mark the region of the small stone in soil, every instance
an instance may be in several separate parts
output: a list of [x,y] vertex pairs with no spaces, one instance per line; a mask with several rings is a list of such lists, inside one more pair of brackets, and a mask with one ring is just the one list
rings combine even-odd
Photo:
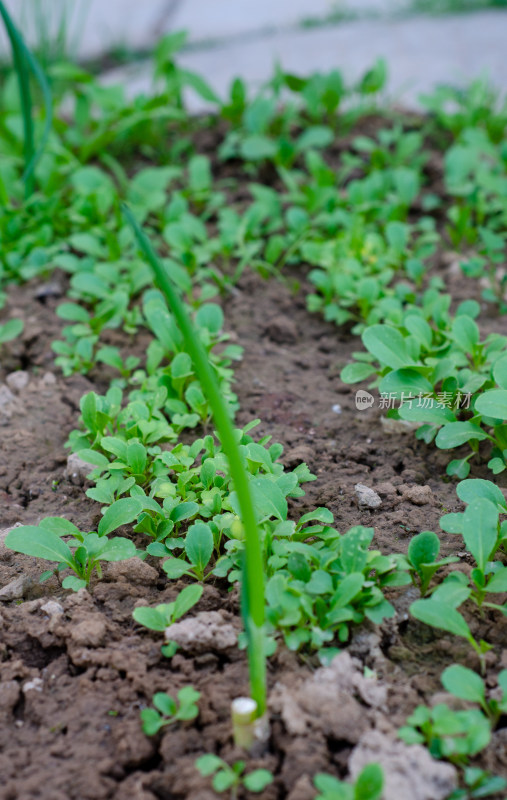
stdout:
[[10,390],[17,393],[21,392],[29,383],[30,376],[28,372],[22,370],[18,370],[7,375],[6,379],[6,383]]
[[75,645],[86,647],[99,647],[104,644],[107,630],[106,623],[100,615],[96,614],[88,617],[71,628],[70,636]]
[[18,683],[15,679],[6,681],[0,682],[0,712],[9,713],[16,705],[20,696],[20,688]]
[[63,289],[61,283],[57,281],[52,281],[40,285],[35,291],[33,296],[37,299],[44,299],[50,297],[60,297],[63,293]]
[[43,679],[35,677],[29,681],[24,684],[22,688],[25,695],[27,693],[31,691],[43,692]]
[[386,417],[381,417],[380,420],[384,433],[393,434],[397,434],[414,431],[421,427],[422,423],[408,420],[394,419]]
[[72,452],[67,459],[67,465],[64,471],[64,478],[68,479],[72,483],[76,485],[83,485],[88,475],[95,469],[95,465],[89,463],[80,458],[78,454]]
[[166,628],[165,635],[167,641],[175,641],[184,652],[201,653],[209,650],[218,651],[223,651],[235,646],[237,642],[237,632],[233,625],[224,618],[220,612],[215,611],[201,612],[194,617],[187,618]]
[[23,598],[31,587],[33,582],[29,576],[21,575],[0,589],[0,601],[8,602],[14,600]]
[[419,506],[432,503],[433,499],[433,494],[431,488],[427,485],[422,486],[418,485],[413,486],[401,485],[399,489],[404,500],[407,500],[413,504]]
[[0,385],[0,425],[5,425],[15,413],[23,413],[23,410],[20,406],[20,402],[7,386],[8,385]]
[[47,602],[40,606],[41,611],[45,612],[49,617],[51,617],[62,614],[64,610],[62,605],[56,601],[52,600],[48,600]]
[[159,575],[158,571],[137,557],[133,557],[119,562],[113,562],[107,565],[104,576],[108,582],[115,582],[119,580],[124,580],[132,583],[144,585],[155,585],[159,579]]
[[5,544],[5,540],[8,534],[14,529],[22,526],[22,522],[17,522],[10,527],[0,530],[0,561],[4,557],[13,552],[7,548]]
[[372,489],[360,483],[359,483],[354,486],[358,505],[361,507],[372,508],[370,509],[378,508],[382,503],[380,496]]

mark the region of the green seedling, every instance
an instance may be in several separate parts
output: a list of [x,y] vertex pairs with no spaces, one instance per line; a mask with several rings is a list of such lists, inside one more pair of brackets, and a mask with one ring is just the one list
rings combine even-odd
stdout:
[[491,142],[496,143],[502,141],[507,122],[507,108],[504,100],[500,98],[499,93],[483,78],[479,78],[471,83],[464,93],[460,88],[447,85],[438,86],[432,94],[420,97],[421,102],[433,115],[438,127],[442,131],[452,132],[454,138],[458,138],[465,129],[478,128],[485,130]]
[[[185,350],[185,342],[174,318],[168,315],[166,305],[160,293],[152,291],[145,294],[143,307],[148,326],[157,337],[149,346],[147,352],[146,373],[139,371],[133,376],[135,381],[147,387],[156,386],[166,386],[167,392],[165,407],[175,424],[181,424],[181,416],[194,416],[195,420],[193,425],[187,423],[186,427],[193,427],[199,420],[206,422],[209,418],[211,409],[200,385],[189,354]],[[222,333],[224,319],[222,309],[214,304],[208,303],[201,306],[193,316],[196,334],[206,352],[223,395],[232,412],[237,411],[237,398],[231,390],[232,377],[231,362],[241,357],[242,349],[234,345],[229,345],[222,349],[219,356],[214,351],[215,347],[227,341],[228,336]],[[169,361],[167,366],[161,362]]]
[[484,656],[492,647],[482,640],[476,642],[464,617],[457,609],[471,596],[472,590],[467,584],[467,577],[459,573],[454,573],[436,588],[431,597],[415,601],[410,607],[410,612],[412,616],[430,626],[441,629],[465,639],[475,651],[479,659],[482,671],[485,670]]
[[[318,293],[307,296],[309,310],[323,312],[326,319],[340,324],[355,322],[353,333],[360,333],[368,325],[386,320],[397,323],[401,320],[405,307],[415,302],[416,297],[410,285],[401,281],[394,283],[398,270],[419,285],[425,273],[424,261],[432,252],[436,236],[431,226],[421,223],[415,226],[396,220],[388,220],[383,231],[378,231],[376,223],[369,223],[356,215],[343,211],[338,235],[332,240],[325,229],[306,236],[300,248],[302,259],[317,267],[308,274]],[[365,198],[358,196],[350,200],[360,206],[364,205]],[[356,185],[353,194],[362,194],[366,187]]]
[[502,593],[507,591],[507,568],[499,561],[492,561],[498,549],[503,545],[505,534],[505,526],[499,522],[499,510],[505,513],[505,500],[501,491],[489,482],[476,479],[460,483],[458,487],[458,495],[468,503],[465,513],[444,515],[441,519],[441,527],[445,530],[462,534],[467,549],[475,559],[476,565],[472,570],[470,576],[472,592],[471,596],[480,608],[484,606],[494,608],[505,614],[507,609],[503,606],[485,600],[489,593]]
[[[476,501],[481,501],[473,510],[467,519],[467,538],[471,547],[476,550],[478,544],[473,528],[474,520],[482,515],[485,520],[489,520],[489,530],[487,529],[485,535],[485,546],[491,545],[494,539],[494,544],[489,551],[488,560],[492,559],[504,544],[507,537],[507,526],[505,522],[500,520],[500,514],[507,515],[507,502],[500,488],[490,481],[479,479],[468,479],[460,482],[456,489],[458,497],[468,505]],[[440,525],[446,532],[463,535],[465,519],[464,513],[452,513],[441,516]],[[493,520],[493,512],[483,501],[488,501],[493,507],[495,515]],[[482,557],[481,553],[477,550],[479,561]],[[493,538],[492,528],[496,531]],[[485,527],[483,521],[481,528]]]
[[[151,445],[174,441],[177,437],[175,430],[168,422],[163,412],[166,393],[162,386],[157,392],[131,393],[132,400],[122,409],[122,393],[119,387],[111,387],[104,397],[91,392],[83,396],[80,401],[82,426],[84,431],[75,430],[71,432],[67,445],[75,452],[80,452],[82,458],[103,467],[111,457],[118,459],[134,469],[134,455],[129,465],[127,448],[130,440],[136,441],[146,449]],[[95,450],[100,457],[94,461],[90,450]],[[81,452],[87,450],[84,458]]]
[[[210,435],[196,440],[190,445],[178,444],[169,451],[148,443],[157,437],[170,438],[173,434],[172,428],[154,418],[159,403],[130,402],[116,417],[116,411],[108,415],[107,429],[113,428],[115,436],[101,436],[105,417],[99,408],[119,408],[121,393],[115,398],[111,389],[106,399],[89,394],[81,403],[83,419],[87,422],[88,433],[73,432],[69,440],[82,458],[98,465],[92,474],[107,476],[96,479],[96,486],[87,490],[87,496],[103,504],[111,504],[123,494],[129,494],[142,503],[143,510],[138,516],[135,531],[145,533],[154,540],[147,548],[149,554],[160,557],[174,556],[174,550],[184,549],[183,533],[189,521],[199,518],[211,526],[215,551],[219,553],[222,539],[232,537],[239,542],[238,534],[233,532],[239,513],[239,507],[227,460],[219,443]],[[287,473],[278,459],[284,449],[277,443],[270,444],[270,436],[255,442],[248,432],[259,423],[256,419],[235,434],[248,471],[258,519],[263,528],[273,530],[277,520],[290,527],[292,537],[307,538],[316,528],[306,525],[307,521],[333,517],[326,509],[317,510],[302,518],[297,525],[287,520],[288,511],[287,498],[303,496],[302,483],[315,479],[304,463]],[[181,554],[178,567],[182,575],[191,566]],[[226,563],[239,570],[242,565],[222,560],[220,568],[223,576]],[[93,450],[85,446],[95,441]],[[140,436],[146,444],[141,447]]]
[[493,233],[502,228],[505,210],[502,206],[502,200],[505,195],[505,167],[502,150],[493,144],[484,130],[470,128],[463,130],[458,140],[445,153],[445,178],[447,191],[454,196],[455,201],[448,210],[449,223],[446,232],[455,248],[464,245],[481,245],[480,231],[486,229]]
[[424,531],[412,538],[409,544],[407,557],[409,565],[409,569],[413,582],[418,582],[422,598],[426,595],[432,578],[439,568],[447,564],[460,560],[456,557],[448,557],[437,561],[440,550],[440,541],[435,533],[428,531]]
[[500,699],[493,698],[487,699],[485,685],[483,679],[473,671],[461,665],[453,664],[442,673],[441,680],[446,691],[461,699],[478,704],[490,720],[493,727],[496,725],[501,715],[507,712],[507,670],[500,671],[497,679],[499,688],[502,694]]
[[466,547],[475,559],[477,566],[471,571],[471,579],[473,586],[473,597],[481,607],[487,593],[502,593],[507,591],[507,568],[499,562],[490,562],[498,545],[498,512],[493,504],[487,498],[476,498],[469,503],[463,515],[463,528],[462,532]]
[[149,736],[155,735],[164,727],[180,722],[195,719],[198,715],[199,711],[197,703],[202,694],[189,685],[178,691],[176,701],[166,693],[158,692],[153,697],[154,708],[146,708],[141,711],[142,728],[144,733]]
[[155,78],[163,78],[166,84],[167,97],[179,108],[183,108],[184,104],[183,97],[183,90],[188,86],[208,103],[219,106],[220,100],[201,76],[191,71],[178,67],[174,58],[176,54],[184,45],[188,34],[184,31],[179,31],[165,35],[160,40],[155,49]]
[[132,373],[140,365],[140,359],[135,356],[127,356],[123,361],[119,349],[115,347],[109,346],[103,347],[96,353],[96,361],[101,362],[118,370],[123,378],[122,385],[126,385],[131,377]]
[[303,648],[318,649],[321,656],[325,656],[325,647],[336,637],[340,644],[348,640],[351,625],[360,623],[366,618],[377,624],[394,614],[394,607],[384,598],[383,587],[404,585],[410,581],[408,573],[398,567],[398,560],[394,557],[381,556],[380,552],[368,549],[373,537],[373,529],[355,527],[342,536],[329,527],[311,526],[315,529],[307,534],[317,538],[314,543],[274,539],[267,554],[268,580],[266,588],[267,618],[272,627],[283,632],[286,645],[293,651]]
[[384,776],[382,768],[377,764],[373,763],[367,765],[361,772],[354,783],[344,782],[328,774],[320,773],[314,777],[314,784],[319,793],[314,800],[381,800],[384,784]]
[[[394,325],[375,325],[365,329],[362,339],[370,355],[358,357],[359,361],[344,368],[341,374],[343,382],[354,383],[376,375],[379,392],[395,401],[401,401],[400,408],[389,412],[393,416],[423,424],[415,435],[427,443],[435,440],[437,447],[448,450],[469,443],[472,452],[463,458],[450,461],[447,473],[464,479],[470,470],[469,459],[478,452],[480,441],[489,441],[494,447],[489,467],[498,473],[505,468],[503,451],[507,449],[507,428],[504,422],[507,412],[507,359],[505,355],[507,339],[493,335],[481,343],[479,329],[469,313],[478,311],[475,304],[463,307],[452,321],[441,303],[434,304],[434,296],[429,292],[427,309],[434,319],[434,327],[415,309],[408,312],[401,323]],[[464,404],[464,396],[470,399]]]
[[399,730],[398,735],[408,744],[425,744],[434,758],[445,758],[458,765],[465,766],[471,757],[476,755],[488,745],[491,739],[491,727],[490,722],[483,712],[477,709],[461,711],[454,711],[444,704],[439,704],[430,709],[424,706],[419,706],[407,720],[407,724]]
[[[56,563],[56,570],[58,574],[68,568],[75,574],[64,577],[62,584],[63,588],[75,591],[88,586],[94,571],[101,577],[100,561],[111,562],[132,558],[138,554],[133,542],[122,537],[107,538],[109,533],[124,522],[120,520],[120,516],[116,517],[117,525],[111,516],[104,516],[99,527],[99,533],[82,533],[68,520],[61,518],[46,518],[37,526],[22,526],[11,531],[6,538],[5,543],[8,548],[20,553]],[[51,570],[44,573],[41,580],[49,578],[55,572]],[[63,537],[71,536],[68,541],[64,541]]]
[[466,788],[462,789],[457,789],[449,796],[448,800],[473,800],[477,798],[489,797],[493,795],[498,796],[507,788],[507,781],[503,778],[499,776],[495,776],[477,767],[464,767],[463,776]]
[[64,376],[67,377],[76,372],[85,374],[93,368],[95,361],[95,348],[98,341],[98,337],[93,335],[77,338],[72,334],[66,342],[58,341],[54,341],[51,346],[53,351],[58,356],[55,359],[55,365],[61,368]]
[[22,320],[14,319],[0,325],[0,345],[12,340],[16,338],[20,335],[23,330],[24,324]]
[[256,769],[245,775],[246,762],[241,760],[230,766],[222,759],[212,754],[206,754],[197,759],[196,767],[204,777],[213,776],[212,786],[215,791],[220,793],[229,791],[231,800],[237,800],[239,788],[243,787],[248,791],[256,793],[262,792],[267,786],[273,782],[273,776],[271,772],[265,769]]
[[205,523],[199,522],[193,524],[188,530],[185,539],[184,550],[189,562],[182,559],[173,558],[163,563],[163,568],[169,578],[176,579],[188,574],[200,581],[205,581],[205,570],[209,563],[214,549],[214,540],[212,531],[209,525]]
[[505,296],[507,276],[500,266],[504,262],[506,241],[504,236],[487,228],[479,227],[479,238],[478,253],[467,261],[461,263],[461,269],[467,277],[477,278],[488,281],[489,286],[481,292],[483,299],[498,306],[500,313],[506,313],[507,307]]
[[[159,632],[163,632],[171,625],[187,613],[192,607],[198,603],[202,595],[203,587],[199,585],[193,584],[182,589],[175,600],[166,604],[161,604],[153,608],[142,606],[137,607],[133,612],[132,616],[137,623],[151,630]],[[173,642],[169,642],[162,647],[162,652],[166,657],[171,658],[176,651],[177,645]]]

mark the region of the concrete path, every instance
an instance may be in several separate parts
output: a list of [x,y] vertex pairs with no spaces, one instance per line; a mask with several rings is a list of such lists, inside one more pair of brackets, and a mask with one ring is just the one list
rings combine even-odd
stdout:
[[[507,37],[507,10],[484,11],[447,17],[412,16],[406,10],[414,0],[72,0],[6,0],[27,38],[33,42],[42,35],[35,11],[36,7],[43,9],[46,28],[56,30],[64,8],[73,9],[67,24],[72,54],[85,59],[95,58],[116,48],[149,53],[160,36],[168,32],[187,28],[189,46],[182,52],[178,62],[203,75],[221,97],[225,95],[233,77],[240,75],[255,87],[270,77],[276,60],[286,69],[301,75],[338,68],[342,69],[347,79],[352,82],[380,56],[386,58],[390,71],[389,96],[411,106],[416,105],[418,95],[444,82],[462,85],[484,73],[500,90],[507,90],[507,59],[505,55],[505,41]],[[122,81],[130,94],[151,90],[151,64],[147,59],[113,71],[105,76],[106,82]],[[202,101],[194,96],[189,98],[191,110],[202,109]],[[7,50],[0,37],[0,53]]]
[[251,35],[324,23],[328,20],[391,15],[410,4],[411,0],[4,0],[9,11],[31,43],[35,43],[49,31],[56,32],[64,18],[70,47],[82,59],[96,58],[111,50],[122,48],[138,50],[150,48],[159,36],[171,30],[187,30],[189,43],[217,41],[246,34]]
[[[505,43],[507,36],[507,14],[499,11],[473,14],[438,18],[423,17],[393,20],[368,20],[345,22],[338,25],[260,34],[251,37],[240,35],[222,42],[220,46],[201,47],[182,52],[179,59],[181,65],[202,74],[221,97],[225,97],[232,78],[239,74],[255,87],[270,77],[276,60],[287,70],[301,75],[338,68],[342,69],[348,81],[353,81],[369,68],[377,57],[385,57],[389,66],[388,97],[415,108],[419,94],[428,92],[441,83],[464,85],[480,75],[487,75],[500,90],[507,90],[507,59],[505,53]],[[139,63],[112,72],[105,77],[108,82],[123,81],[131,94],[151,89],[151,65]],[[204,103],[195,96],[188,97],[191,110],[200,110]]]

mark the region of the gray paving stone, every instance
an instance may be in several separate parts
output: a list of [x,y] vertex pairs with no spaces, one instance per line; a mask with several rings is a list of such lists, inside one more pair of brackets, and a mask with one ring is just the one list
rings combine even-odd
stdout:
[[[272,30],[286,29],[302,25],[309,20],[324,20],[335,13],[358,15],[371,13],[385,15],[393,12],[411,0],[141,0],[37,0],[4,0],[9,11],[32,45],[41,37],[41,30],[37,31],[37,7],[43,11],[47,28],[56,32],[65,9],[67,18],[69,49],[81,58],[94,58],[111,49],[120,46],[134,49],[150,47],[162,33],[184,29],[188,31],[188,40],[193,42],[215,40]],[[0,30],[0,50],[7,46],[5,37]]]
[[[67,27],[69,48],[72,55],[82,58],[94,58],[115,47],[124,46],[133,49],[150,47],[159,36],[176,0],[4,0],[6,6],[28,41],[32,45],[40,41],[41,31],[37,29],[36,7],[40,7],[44,14],[48,30],[56,31],[62,17],[62,8],[67,7]],[[5,52],[6,39],[0,24],[0,52]]]
[[333,0],[213,0],[207,3],[202,0],[180,0],[175,9],[168,19],[168,28],[173,30],[187,29],[189,33],[189,40],[221,39],[251,32],[292,27],[309,18],[324,18],[335,10],[337,3]]
[[[409,107],[416,107],[418,95],[432,90],[439,83],[463,85],[482,74],[488,74],[493,84],[503,90],[507,90],[507,60],[505,56],[505,34],[507,30],[507,14],[500,11],[485,12],[441,18],[423,17],[399,20],[365,20],[321,28],[284,31],[247,40],[230,40],[217,47],[202,48],[183,52],[178,60],[180,64],[203,75],[219,95],[224,97],[233,77],[240,75],[255,88],[271,76],[274,63],[278,60],[286,70],[300,74],[341,68],[349,81],[355,81],[379,56],[387,59],[390,75],[388,90],[390,98],[402,102]],[[113,71],[106,76],[106,82],[124,82],[130,94],[151,90],[151,65],[144,63]],[[199,98],[189,95],[189,108],[194,112],[206,107]]]

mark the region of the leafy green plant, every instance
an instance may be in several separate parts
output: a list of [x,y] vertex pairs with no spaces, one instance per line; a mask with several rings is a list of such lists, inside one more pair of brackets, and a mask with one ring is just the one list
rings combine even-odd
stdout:
[[314,800],[381,800],[384,784],[384,776],[382,768],[376,763],[366,765],[353,784],[339,780],[331,775],[320,773],[315,776],[314,781],[315,786],[319,793]]
[[463,771],[463,777],[466,788],[461,789],[457,789],[450,795],[449,800],[472,800],[498,794],[507,788],[507,781],[502,777],[493,775],[476,767],[465,767]]
[[425,744],[434,758],[445,758],[458,765],[466,765],[471,757],[477,754],[489,744],[491,737],[491,727],[488,718],[478,709],[459,711],[454,711],[444,704],[439,704],[430,709],[424,706],[419,706],[407,720],[407,724],[399,730],[398,735],[408,744]]
[[[477,564],[468,575],[458,570],[453,571],[433,592],[430,597],[419,600],[411,605],[410,612],[416,618],[428,624],[465,638],[475,650],[484,670],[484,655],[491,647],[484,641],[476,642],[464,617],[457,609],[470,598],[481,608],[488,607],[506,614],[506,607],[490,601],[490,595],[507,592],[507,569],[501,562],[492,560],[505,541],[506,533],[505,524],[500,522],[499,514],[507,511],[506,501],[501,490],[489,481],[478,479],[469,479],[459,483],[457,489],[458,496],[468,504],[464,513],[445,514],[441,518],[440,525],[446,531],[463,536],[465,545]],[[437,542],[428,536],[428,544],[436,548]]]
[[471,82],[466,91],[447,85],[438,86],[431,95],[421,96],[421,102],[432,114],[437,125],[441,130],[451,132],[456,139],[466,129],[480,128],[486,131],[489,139],[493,142],[501,142],[507,125],[507,110],[505,101],[500,98],[498,93],[483,77]]
[[245,775],[246,762],[241,760],[230,766],[222,759],[212,754],[205,754],[196,760],[196,766],[200,773],[205,777],[213,775],[212,784],[214,790],[221,793],[230,790],[230,798],[234,800],[238,795],[238,790],[242,787],[251,792],[258,793],[263,791],[273,780],[273,775],[266,769],[256,769]]
[[480,241],[480,231],[487,229],[492,233],[503,230],[505,222],[505,166],[501,148],[494,145],[485,131],[474,127],[463,129],[458,139],[444,154],[446,188],[454,198],[454,203],[448,211],[449,224],[446,231],[455,247],[465,244],[477,245]]
[[[239,509],[228,462],[220,444],[211,434],[196,440],[189,445],[180,443],[168,450],[163,450],[159,444],[149,443],[173,437],[173,429],[155,417],[154,406],[136,401],[118,413],[122,393],[111,389],[105,397],[87,395],[81,402],[83,419],[89,428],[84,437],[78,430],[71,434],[70,441],[81,457],[97,467],[91,472],[97,484],[86,492],[89,497],[103,504],[110,504],[123,495],[135,497],[142,505],[135,530],[146,534],[154,540],[147,549],[150,554],[161,557],[173,555],[175,549],[184,549],[183,534],[189,520],[205,520],[211,528],[217,555],[224,537],[233,537],[232,528],[237,524]],[[289,473],[278,460],[284,449],[266,437],[257,442],[248,434],[260,421],[254,420],[235,434],[250,480],[259,521],[263,528],[271,530],[277,521],[284,520],[296,530],[295,524],[287,521],[288,510],[286,497],[301,497],[304,493],[301,484],[315,479],[304,463]],[[298,536],[303,536],[306,529],[303,518],[298,524]],[[112,432],[114,436],[100,436],[104,430]],[[191,565],[183,563],[179,566],[183,571]],[[94,450],[85,446],[95,441]],[[153,415],[150,422],[150,407]]]
[[[468,505],[476,501],[488,501],[492,508],[481,502],[472,513],[472,519],[468,516],[467,536],[470,540],[471,545],[474,550],[476,546],[474,530],[470,530],[473,518],[482,512],[489,521],[489,528],[486,532],[485,545],[491,544],[488,554],[488,559],[494,556],[503,545],[507,534],[507,525],[499,519],[501,514],[507,514],[507,502],[500,488],[490,481],[482,479],[467,479],[458,483],[456,490],[458,497]],[[440,520],[440,527],[447,532],[463,535],[465,519],[464,512],[443,515]],[[477,563],[483,560],[483,555],[478,551]],[[491,528],[496,529],[496,533],[493,537]],[[493,510],[496,514],[493,520]]]
[[[497,472],[505,469],[506,431],[504,420],[507,416],[506,391],[502,386],[507,385],[507,360],[505,356],[506,337],[492,335],[481,343],[479,328],[463,308],[452,321],[444,313],[440,327],[433,327],[414,310],[408,312],[400,325],[374,325],[364,331],[362,339],[370,354],[342,369],[341,378],[345,383],[354,383],[377,374],[376,384],[382,395],[401,402],[401,406],[390,414],[415,422],[425,423],[415,435],[428,443],[434,439],[440,449],[451,449],[467,443],[472,447],[470,454],[460,459],[451,461],[447,468],[448,474],[464,478],[470,470],[469,459],[478,451],[480,442],[486,440],[493,444],[492,458],[488,465]],[[464,404],[463,399],[466,394],[468,402]]]
[[[445,515],[441,519],[441,528],[462,535],[467,549],[475,559],[476,565],[470,573],[471,597],[479,607],[483,606],[494,608],[506,614],[506,607],[485,600],[490,593],[497,594],[507,591],[507,568],[501,562],[492,560],[504,541],[506,532],[499,519],[499,508],[505,512],[505,500],[501,491],[490,482],[477,479],[462,482],[458,487],[458,494],[469,503],[464,513],[460,514]],[[465,576],[461,576],[462,583],[468,582]]]
[[286,645],[293,650],[307,647],[321,650],[336,637],[341,644],[347,641],[351,624],[360,624],[366,617],[377,624],[394,614],[394,609],[383,595],[384,587],[405,585],[410,579],[407,573],[398,567],[398,558],[384,556],[378,551],[368,549],[373,537],[373,529],[357,526],[342,536],[326,526],[319,535],[319,527],[315,526],[314,531],[306,533],[316,537],[317,541],[313,543],[276,539],[271,542],[271,553],[267,560],[269,578],[266,586],[267,618],[271,626],[283,632]]
[[183,108],[183,90],[188,86],[210,104],[218,104],[219,100],[204,79],[198,74],[180,67],[175,62],[175,55],[183,46],[187,36],[186,32],[179,31],[170,33],[161,38],[155,50],[155,77],[165,79],[168,95],[178,108]]
[[[132,616],[137,623],[153,631],[163,632],[171,625],[187,613],[200,600],[203,590],[202,586],[193,584],[181,590],[174,601],[164,604],[160,604],[153,608],[145,606],[140,606],[134,609]],[[170,658],[175,654],[177,647],[176,643],[169,642],[161,648],[163,655]]]
[[[65,577],[62,582],[63,588],[76,591],[88,585],[95,570],[101,578],[100,561],[111,562],[133,558],[137,553],[134,542],[122,537],[108,537],[109,533],[118,527],[132,520],[132,513],[126,514],[111,505],[112,513],[103,516],[97,532],[83,533],[67,519],[50,517],[43,519],[38,526],[22,526],[11,531],[6,538],[5,543],[8,548],[16,552],[57,563],[56,571],[58,574],[69,568],[73,574]],[[42,574],[41,581],[49,578],[55,572],[51,570]],[[135,503],[134,517],[138,509]],[[63,537],[71,537],[66,542]]]
[[14,319],[0,325],[0,345],[16,338],[20,335],[23,330],[24,324],[22,320]]
[[[340,217],[339,235],[331,239],[327,229],[318,236],[306,236],[300,248],[303,259],[316,267],[309,274],[309,278],[316,288],[318,293],[307,296],[309,311],[322,311],[326,319],[341,324],[354,322],[353,333],[360,333],[366,325],[391,320],[396,322],[401,319],[405,307],[416,302],[415,290],[407,280],[399,280],[399,276],[412,280],[419,286],[425,272],[424,259],[431,255],[436,237],[431,225],[421,222],[417,227],[398,220],[388,220],[379,232],[377,224],[368,223],[362,216],[343,211]],[[384,199],[381,192],[377,202],[381,206]],[[361,206],[361,199],[357,198],[356,202]]]
[[177,692],[177,702],[168,694],[161,692],[156,693],[153,697],[153,704],[156,708],[146,708],[141,710],[142,729],[145,734],[149,736],[155,735],[164,727],[183,721],[191,720],[197,717],[199,712],[197,702],[202,695],[192,687],[188,685]]
[[172,558],[164,562],[163,569],[170,578],[179,578],[185,575],[193,576],[200,581],[205,581],[205,570],[209,563],[214,549],[214,542],[213,533],[209,525],[201,522],[196,522],[189,528],[185,537],[184,546],[185,555],[187,556],[188,562],[182,559]]
[[507,277],[500,265],[504,262],[505,256],[506,241],[504,236],[486,227],[479,227],[479,241],[477,245],[477,253],[473,255],[466,261],[461,262],[461,268],[465,276],[473,278],[479,278],[487,281],[489,285],[482,292],[483,299],[498,306],[500,313],[506,313],[507,307],[505,300],[505,294],[507,286]]
[[[149,326],[156,336],[156,340],[149,345],[147,353],[146,373],[139,371],[132,377],[144,390],[164,386],[167,390],[165,408],[175,423],[191,427],[199,421],[207,422],[210,415],[210,406],[194,372],[190,355],[185,350],[184,339],[175,322],[167,313],[165,305],[160,296],[145,294],[144,311]],[[196,333],[205,349],[225,400],[233,413],[237,408],[237,400],[230,387],[232,379],[231,360],[240,358],[242,349],[235,345],[224,347],[218,357],[213,351],[215,347],[226,341],[229,337],[221,332],[223,327],[223,313],[219,306],[209,303],[201,306],[194,315],[194,322]],[[168,367],[160,366],[163,359],[170,361]]]
[[419,584],[422,598],[426,595],[432,578],[439,568],[447,564],[460,560],[456,557],[447,557],[443,559],[437,560],[440,550],[440,541],[437,535],[430,531],[423,531],[412,538],[409,544],[407,557],[410,573],[413,581]]
[[499,674],[497,679],[502,695],[500,699],[492,698],[487,700],[486,689],[483,679],[473,671],[459,664],[453,664],[442,673],[441,680],[444,687],[448,692],[461,699],[478,704],[491,721],[492,726],[496,725],[501,715],[507,712],[507,670],[502,670]]
[[[147,448],[151,445],[175,440],[177,435],[173,427],[168,422],[163,410],[166,395],[163,387],[157,392],[140,395],[122,408],[123,396],[119,387],[111,387],[104,396],[91,392],[82,396],[80,402],[82,430],[71,431],[67,445],[75,452],[81,452],[83,458],[104,467],[112,454],[118,459],[125,459],[128,469],[128,445],[131,440]],[[104,457],[93,460],[93,456],[89,449]],[[81,451],[86,451],[84,457]]]
[[484,671],[484,654],[492,647],[482,640],[476,642],[463,615],[458,609],[472,594],[472,590],[467,584],[467,578],[461,573],[453,572],[449,578],[436,588],[430,597],[417,600],[410,605],[410,612],[412,616],[430,626],[441,629],[463,638],[469,643],[476,653]]

